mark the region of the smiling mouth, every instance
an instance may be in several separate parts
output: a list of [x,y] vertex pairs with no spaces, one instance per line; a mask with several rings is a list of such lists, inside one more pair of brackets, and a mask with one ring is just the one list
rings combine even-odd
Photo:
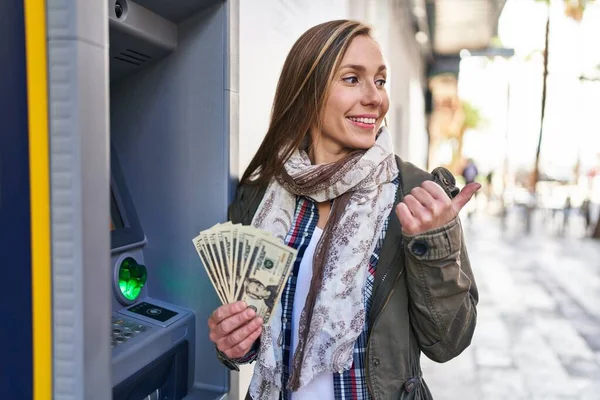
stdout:
[[355,126],[365,129],[373,129],[377,120],[376,118],[364,117],[346,117],[347,120]]

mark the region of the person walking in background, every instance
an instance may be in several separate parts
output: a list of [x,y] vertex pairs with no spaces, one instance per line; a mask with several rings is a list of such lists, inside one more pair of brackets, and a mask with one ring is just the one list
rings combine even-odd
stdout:
[[494,171],[490,170],[486,176],[486,194],[489,200],[491,200],[493,195],[493,179]]
[[586,197],[583,201],[581,205],[581,212],[584,218],[585,230],[585,234],[587,235],[590,229],[591,223],[591,203],[589,197]]
[[463,167],[462,175],[465,180],[466,184],[474,183],[478,175],[478,170],[473,160],[469,158],[466,163],[464,169]]
[[[479,173],[476,165],[473,159],[469,158],[466,163],[462,171],[462,175],[465,181],[466,185],[474,183]],[[476,212],[477,206],[477,199],[475,196],[474,202],[470,203],[466,210],[468,219],[471,219],[472,215]],[[477,194],[474,195],[477,196]]]
[[486,182],[485,187],[485,192],[486,202],[487,212],[492,211],[492,206],[493,206],[492,202],[494,201],[496,196],[495,195],[493,185],[493,181],[494,171],[490,170],[486,176],[485,179]]
[[571,214],[572,212],[572,201],[570,196],[567,196],[563,208],[563,219],[562,230],[562,234],[565,235],[568,233]]

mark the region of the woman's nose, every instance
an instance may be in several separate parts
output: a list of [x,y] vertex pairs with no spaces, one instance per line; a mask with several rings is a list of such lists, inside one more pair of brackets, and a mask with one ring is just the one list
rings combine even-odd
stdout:
[[363,105],[370,105],[379,106],[382,101],[382,97],[377,87],[374,83],[368,83],[364,86],[362,100]]

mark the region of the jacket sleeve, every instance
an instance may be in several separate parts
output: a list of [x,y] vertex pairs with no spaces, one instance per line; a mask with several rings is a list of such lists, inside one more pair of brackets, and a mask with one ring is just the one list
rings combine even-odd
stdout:
[[403,235],[406,257],[407,280],[409,297],[409,310],[412,326],[421,351],[434,361],[442,363],[454,358],[470,345],[476,324],[477,314],[478,292],[466,248],[459,218],[458,217],[442,227],[417,235]]
[[239,371],[239,365],[248,364],[254,362],[257,358],[260,345],[260,339],[258,339],[253,345],[246,355],[240,358],[230,358],[222,352],[215,346],[218,360],[226,367],[231,370]]

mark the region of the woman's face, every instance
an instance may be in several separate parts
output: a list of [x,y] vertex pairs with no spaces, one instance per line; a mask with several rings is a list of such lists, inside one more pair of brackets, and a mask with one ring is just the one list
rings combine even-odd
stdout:
[[354,38],[349,46],[331,85],[329,95],[324,108],[321,133],[312,132],[312,141],[322,150],[314,149],[320,152],[325,151],[329,162],[334,161],[349,152],[356,149],[368,149],[375,143],[376,135],[389,108],[389,99],[385,87],[386,69],[382,53],[377,43],[367,36],[362,35]]

